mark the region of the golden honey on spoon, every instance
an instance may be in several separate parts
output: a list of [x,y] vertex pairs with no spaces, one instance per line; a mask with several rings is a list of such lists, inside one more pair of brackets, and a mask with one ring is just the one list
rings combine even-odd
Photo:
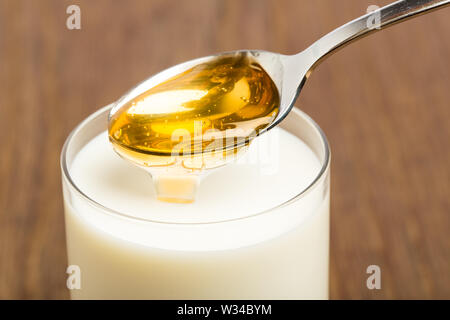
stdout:
[[222,57],[200,64],[157,85],[130,100],[118,109],[109,120],[109,137],[116,151],[123,157],[143,167],[152,168],[151,173],[187,173],[219,166],[227,162],[228,158],[247,146],[253,138],[273,121],[277,115],[280,101],[278,91],[272,80],[260,65],[244,55],[235,55]]

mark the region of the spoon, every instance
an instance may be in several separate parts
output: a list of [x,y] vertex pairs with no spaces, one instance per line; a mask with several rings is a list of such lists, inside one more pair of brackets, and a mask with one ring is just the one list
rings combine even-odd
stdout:
[[[344,46],[369,34],[410,18],[450,4],[450,0],[401,0],[364,15],[332,31],[298,54],[286,55],[258,50],[242,50],[222,53],[192,60],[169,68],[149,78],[132,89],[116,102],[109,113],[110,139],[119,155],[146,170],[152,175],[158,197],[163,200],[181,202],[192,202],[200,179],[208,173],[215,167],[222,166],[229,161],[229,157],[224,161],[218,161],[216,156],[213,156],[210,169],[204,162],[210,155],[220,155],[222,150],[227,156],[238,150],[245,150],[252,138],[278,125],[291,111],[300,92],[313,69],[324,59]],[[147,146],[151,141],[146,138],[150,133],[143,133],[125,122],[119,117],[125,113],[133,118],[140,115],[135,113],[139,105],[135,104],[136,98],[142,97],[152,89],[166,87],[173,83],[191,84],[190,80],[186,82],[186,76],[204,69],[223,61],[253,61],[260,75],[257,79],[261,79],[266,73],[272,82],[270,86],[274,92],[275,101],[269,118],[265,112],[265,117],[250,119],[264,122],[256,122],[252,136],[243,135],[244,139],[231,139],[232,143],[221,146],[213,152],[208,152],[201,148],[194,155],[194,160],[189,163],[186,157],[173,157],[149,152]],[[171,111],[164,102],[143,104],[151,111],[144,114],[147,120],[135,120],[136,124],[145,128],[158,125],[157,121],[167,121],[171,118],[179,119],[177,113]],[[114,130],[116,123],[120,125],[125,124],[124,130],[131,130],[145,145],[140,148],[120,142],[118,137],[122,137],[124,141],[129,141],[131,136],[122,134],[122,129]],[[197,91],[187,90],[195,95],[188,103],[198,103]],[[196,85],[201,80],[209,77],[192,78]],[[231,68],[230,74],[236,73],[235,64]],[[177,104],[173,110],[178,110],[184,104]],[[269,88],[264,87],[262,92],[270,92]],[[128,114],[131,104],[134,111]],[[167,130],[171,125],[162,125]],[[165,145],[168,140],[164,140],[160,145]],[[178,165],[174,166],[172,161],[177,161]],[[188,118],[188,122],[196,118]],[[173,176],[168,178],[167,173]],[[232,106],[236,105],[233,101]]]
[[[221,53],[196,59],[173,66],[145,80],[122,97],[112,108],[109,115],[109,119],[113,118],[125,103],[138,96],[153,87],[197,65],[228,56],[239,55],[247,55],[263,67],[275,84],[280,94],[280,100],[279,111],[274,120],[262,130],[258,131],[258,135],[276,126],[286,117],[293,107],[296,100],[307,79],[317,65],[327,57],[346,45],[374,32],[416,16],[441,8],[450,4],[450,0],[400,0],[362,16],[336,29],[324,36],[300,53],[293,55],[286,55],[259,50],[243,50]],[[233,148],[242,145],[247,141],[241,141],[238,145],[234,144]]]

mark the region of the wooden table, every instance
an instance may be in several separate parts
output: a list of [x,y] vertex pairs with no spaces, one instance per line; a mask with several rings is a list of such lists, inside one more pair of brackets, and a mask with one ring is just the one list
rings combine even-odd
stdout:
[[[388,1],[349,0],[293,1],[239,0],[151,1],[59,1],[0,0],[0,117],[1,139],[0,170],[0,298],[51,299],[68,298],[65,282],[66,255],[59,158],[61,147],[71,129],[93,111],[113,101],[135,84],[156,72],[179,62],[221,51],[246,48],[255,48],[291,54],[301,50],[328,31],[364,13],[369,4],[385,5]],[[450,7],[393,27],[355,43],[326,60],[309,79],[297,104],[315,119],[327,134],[332,148],[332,201],[330,293],[332,299],[387,298],[450,298],[450,108],[449,103]],[[67,30],[66,25],[66,7],[74,3],[81,5],[82,30]],[[382,267],[382,290],[368,290],[366,268],[372,264]]]

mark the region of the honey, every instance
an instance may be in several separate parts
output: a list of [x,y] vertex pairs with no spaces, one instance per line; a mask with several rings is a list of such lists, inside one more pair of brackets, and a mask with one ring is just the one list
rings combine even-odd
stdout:
[[160,172],[163,167],[165,173],[170,166],[170,173],[182,173],[199,171],[219,166],[234,158],[239,151],[244,150],[255,137],[274,120],[278,112],[280,100],[278,90],[271,78],[260,65],[249,57],[242,55],[223,56],[207,62],[199,64],[155,86],[130,100],[118,109],[109,120],[109,138],[117,152],[123,157],[143,167],[152,168],[151,173]]

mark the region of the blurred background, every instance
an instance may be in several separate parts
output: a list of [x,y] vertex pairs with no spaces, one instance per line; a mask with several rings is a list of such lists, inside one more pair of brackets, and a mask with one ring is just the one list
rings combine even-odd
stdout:
[[[68,299],[66,285],[66,255],[59,157],[64,140],[72,129],[89,114],[115,100],[136,84],[154,73],[177,63],[218,52],[239,49],[261,49],[288,54],[299,52],[326,33],[348,21],[365,13],[369,5],[383,6],[391,1],[365,0],[194,0],[65,1],[0,0],[0,122],[1,134],[0,169],[0,299]],[[449,88],[450,54],[450,8],[444,8],[372,35],[345,48],[322,63],[308,80],[297,104],[325,130],[332,148],[332,204],[330,280],[330,297],[334,299],[450,298],[450,92]],[[366,286],[366,267],[373,264],[381,267],[381,290],[369,290]],[[71,3],[81,7],[81,30],[68,30],[66,9]]]

